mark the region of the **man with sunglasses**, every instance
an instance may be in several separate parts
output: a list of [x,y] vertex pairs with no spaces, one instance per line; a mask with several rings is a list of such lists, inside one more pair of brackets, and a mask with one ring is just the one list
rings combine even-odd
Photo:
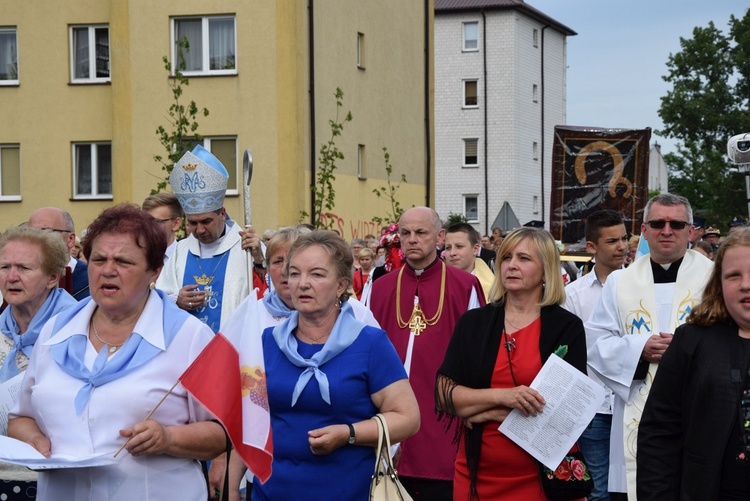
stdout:
[[[73,219],[69,213],[57,207],[43,207],[32,213],[28,221],[28,226],[56,233],[62,238],[69,250],[72,250],[75,246],[75,229]],[[86,263],[71,256],[67,266],[71,271],[71,288],[70,293],[76,300],[80,301],[90,296],[88,275]]]
[[686,198],[672,194],[660,194],[649,201],[644,210],[641,234],[648,242],[650,254],[635,261],[627,269],[615,271],[609,276],[602,291],[602,296],[585,325],[587,339],[589,367],[615,394],[610,443],[609,491],[613,493],[627,493],[630,500],[636,499],[635,481],[636,477],[635,461],[638,425],[659,361],[670,343],[675,329],[685,321],[693,307],[699,302],[713,265],[711,261],[695,251],[688,249],[688,242],[694,230],[692,209]]

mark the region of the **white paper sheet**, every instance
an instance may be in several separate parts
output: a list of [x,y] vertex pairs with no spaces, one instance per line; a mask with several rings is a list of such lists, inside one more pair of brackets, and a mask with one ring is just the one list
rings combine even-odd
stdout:
[[14,405],[18,397],[23,379],[23,373],[21,373],[1,384],[0,385],[0,435],[7,435],[7,430],[8,416],[9,412]]
[[542,412],[534,416],[525,416],[516,408],[508,415],[499,428],[500,431],[540,462],[554,471],[559,465],[593,418],[605,397],[605,389],[556,355],[551,355],[530,386],[541,394],[546,402]]
[[63,455],[54,455],[50,458],[46,458],[29,444],[6,436],[0,436],[0,461],[28,467],[29,468],[35,470],[92,467],[116,464],[119,461],[113,457],[115,451],[108,452],[79,457],[74,457]]

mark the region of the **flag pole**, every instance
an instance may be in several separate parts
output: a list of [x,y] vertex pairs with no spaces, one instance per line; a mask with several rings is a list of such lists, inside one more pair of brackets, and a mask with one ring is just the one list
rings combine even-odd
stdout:
[[[144,419],[144,421],[149,419],[157,409],[165,400],[167,397],[175,388],[180,382],[179,378],[175,383],[148,414]],[[130,440],[129,438],[117,451],[114,455],[115,459],[124,448]]]

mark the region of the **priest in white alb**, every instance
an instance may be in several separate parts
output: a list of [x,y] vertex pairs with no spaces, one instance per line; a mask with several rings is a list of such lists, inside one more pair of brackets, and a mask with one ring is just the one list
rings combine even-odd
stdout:
[[661,194],[649,200],[644,211],[641,233],[648,243],[650,254],[636,260],[626,269],[613,272],[606,281],[600,301],[585,324],[588,350],[588,365],[616,395],[611,429],[609,491],[616,493],[627,493],[630,501],[636,500],[636,450],[638,426],[649,391],[663,353],[668,347],[675,329],[685,321],[693,307],[700,301],[703,289],[714,264],[702,255],[687,248],[690,235],[694,231],[692,210],[686,198],[672,194]]

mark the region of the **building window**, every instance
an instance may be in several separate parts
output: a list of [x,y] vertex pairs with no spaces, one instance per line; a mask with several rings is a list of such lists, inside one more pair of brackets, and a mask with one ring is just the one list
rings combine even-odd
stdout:
[[532,38],[533,43],[533,47],[538,48],[539,44],[539,33],[538,29],[533,29]]
[[463,51],[478,51],[478,22],[468,22],[463,24]]
[[463,139],[464,147],[464,156],[463,167],[478,167],[478,139],[474,138],[469,139]]
[[532,99],[534,103],[537,103],[538,101],[538,86],[537,84],[533,84],[532,89]]
[[538,160],[539,158],[539,151],[538,144],[537,142],[533,142],[532,146],[532,150],[533,160]]
[[357,33],[357,67],[361,69],[365,69],[365,35],[362,33]]
[[229,175],[226,195],[238,195],[237,157],[237,142],[236,137],[210,137],[204,138],[204,142],[203,146],[218,158],[226,169]]
[[183,139],[182,148],[182,153],[193,150],[195,146],[200,145],[207,149],[220,161],[227,171],[229,176],[227,186],[226,195],[238,195],[238,163],[237,140],[235,136],[214,136],[210,137],[204,137],[199,141],[192,137]]
[[0,28],[0,85],[18,85],[19,81],[18,71],[17,50],[17,31],[15,27],[12,28]]
[[97,26],[72,26],[70,30],[71,65],[71,81],[75,83],[110,82],[110,64],[109,31],[107,24]]
[[358,178],[362,180],[366,180],[366,175],[365,152],[365,145],[360,144],[358,147],[357,157],[358,173]]
[[468,222],[478,222],[478,195],[464,195],[464,215]]
[[478,107],[478,95],[477,90],[478,84],[477,80],[464,80],[464,107]]
[[[177,65],[184,64],[183,74],[187,75],[208,74],[215,75],[236,74],[236,51],[235,16],[214,16],[183,18],[174,18],[172,25],[172,44],[173,50],[172,61],[177,61]],[[182,50],[181,61],[179,40],[187,40],[188,48]]]
[[74,198],[84,199],[89,198],[112,198],[112,168],[111,143],[107,142],[100,143],[73,143],[74,185]]
[[20,145],[0,145],[0,200],[21,200],[20,181]]

